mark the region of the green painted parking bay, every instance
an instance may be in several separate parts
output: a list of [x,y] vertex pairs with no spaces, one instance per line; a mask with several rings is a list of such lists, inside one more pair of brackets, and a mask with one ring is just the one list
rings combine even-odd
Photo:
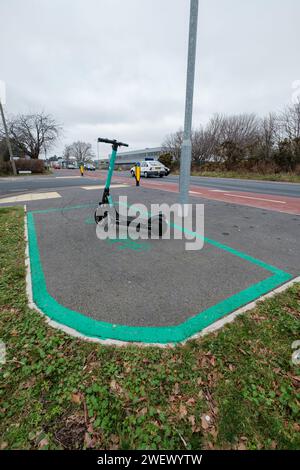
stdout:
[[96,228],[92,222],[93,207],[86,205],[51,210],[50,209],[28,212],[28,233],[33,299],[37,306],[50,318],[91,337],[151,343],[171,343],[185,340],[226,315],[266,293],[293,277],[289,274],[220,242],[205,238],[204,249],[197,251],[184,251],[184,240],[149,240],[137,241],[99,240],[96,236]]

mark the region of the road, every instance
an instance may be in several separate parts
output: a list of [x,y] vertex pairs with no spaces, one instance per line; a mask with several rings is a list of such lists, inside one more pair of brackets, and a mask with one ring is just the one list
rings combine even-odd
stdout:
[[[80,178],[76,170],[57,170],[53,175],[47,176],[28,176],[12,178],[0,178],[0,196],[29,191],[34,191],[42,189],[56,189],[66,187],[82,186],[84,180],[85,185],[93,185],[98,184],[97,178],[105,179],[106,171],[97,171],[94,173],[86,173],[84,178]],[[291,183],[259,181],[236,179],[200,177],[192,176],[191,183],[196,186],[227,191],[233,191],[289,197],[300,197],[300,184]],[[179,177],[170,175],[162,180],[158,179],[148,179],[151,181],[177,183],[178,185]],[[115,172],[114,179],[120,178],[131,178],[126,171]]]

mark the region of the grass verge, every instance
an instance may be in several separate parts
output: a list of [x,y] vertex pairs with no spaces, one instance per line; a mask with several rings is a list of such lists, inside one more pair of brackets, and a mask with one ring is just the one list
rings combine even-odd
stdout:
[[207,177],[226,178],[249,179],[253,180],[274,181],[281,182],[300,183],[300,175],[292,173],[282,173],[266,174],[249,172],[225,171],[191,171],[192,176],[202,176]]
[[72,338],[50,327],[38,313],[28,308],[25,287],[23,210],[19,208],[1,208],[0,213],[0,235],[1,241],[0,264],[1,271],[0,290],[0,338],[6,346],[6,362],[1,364],[0,411],[0,449],[7,449],[192,449],[300,449],[299,398],[300,369],[291,363],[291,343],[300,338],[300,286],[296,285],[278,296],[263,302],[259,306],[219,332],[174,348],[167,349],[130,347],[125,348],[97,345]]

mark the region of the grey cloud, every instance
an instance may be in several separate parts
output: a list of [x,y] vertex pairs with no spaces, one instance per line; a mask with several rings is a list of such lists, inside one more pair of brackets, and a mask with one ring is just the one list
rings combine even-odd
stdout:
[[[78,139],[94,142],[99,134],[128,140],[132,148],[160,145],[165,134],[173,131],[183,124],[189,0],[18,0],[2,1],[0,39],[2,47],[0,78],[7,82],[7,110],[11,113],[44,110],[53,114],[65,127],[65,134],[55,151],[60,152],[65,144]],[[300,79],[300,67],[298,57],[300,4],[298,0],[247,0],[199,0],[199,25],[195,91],[194,125],[204,122],[214,113],[256,112],[260,114],[279,109],[292,98],[292,81]]]

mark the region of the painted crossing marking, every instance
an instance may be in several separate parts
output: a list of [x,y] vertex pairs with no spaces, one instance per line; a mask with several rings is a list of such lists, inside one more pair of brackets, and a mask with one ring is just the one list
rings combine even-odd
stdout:
[[[105,185],[95,185],[91,186],[82,186],[81,189],[88,190],[100,189],[104,189],[105,187]],[[114,184],[109,187],[114,188],[122,188],[129,187],[129,185],[125,184]]]
[[44,193],[28,193],[16,196],[13,196],[5,198],[0,199],[0,204],[9,203],[21,202],[26,201],[33,201],[38,200],[49,199],[60,198],[61,196],[59,193],[55,192],[46,192]]
[[286,204],[286,201],[281,201],[269,199],[264,198],[260,198],[247,196],[237,195],[227,193],[223,194],[226,196],[242,198],[256,200],[270,202],[284,204]]

